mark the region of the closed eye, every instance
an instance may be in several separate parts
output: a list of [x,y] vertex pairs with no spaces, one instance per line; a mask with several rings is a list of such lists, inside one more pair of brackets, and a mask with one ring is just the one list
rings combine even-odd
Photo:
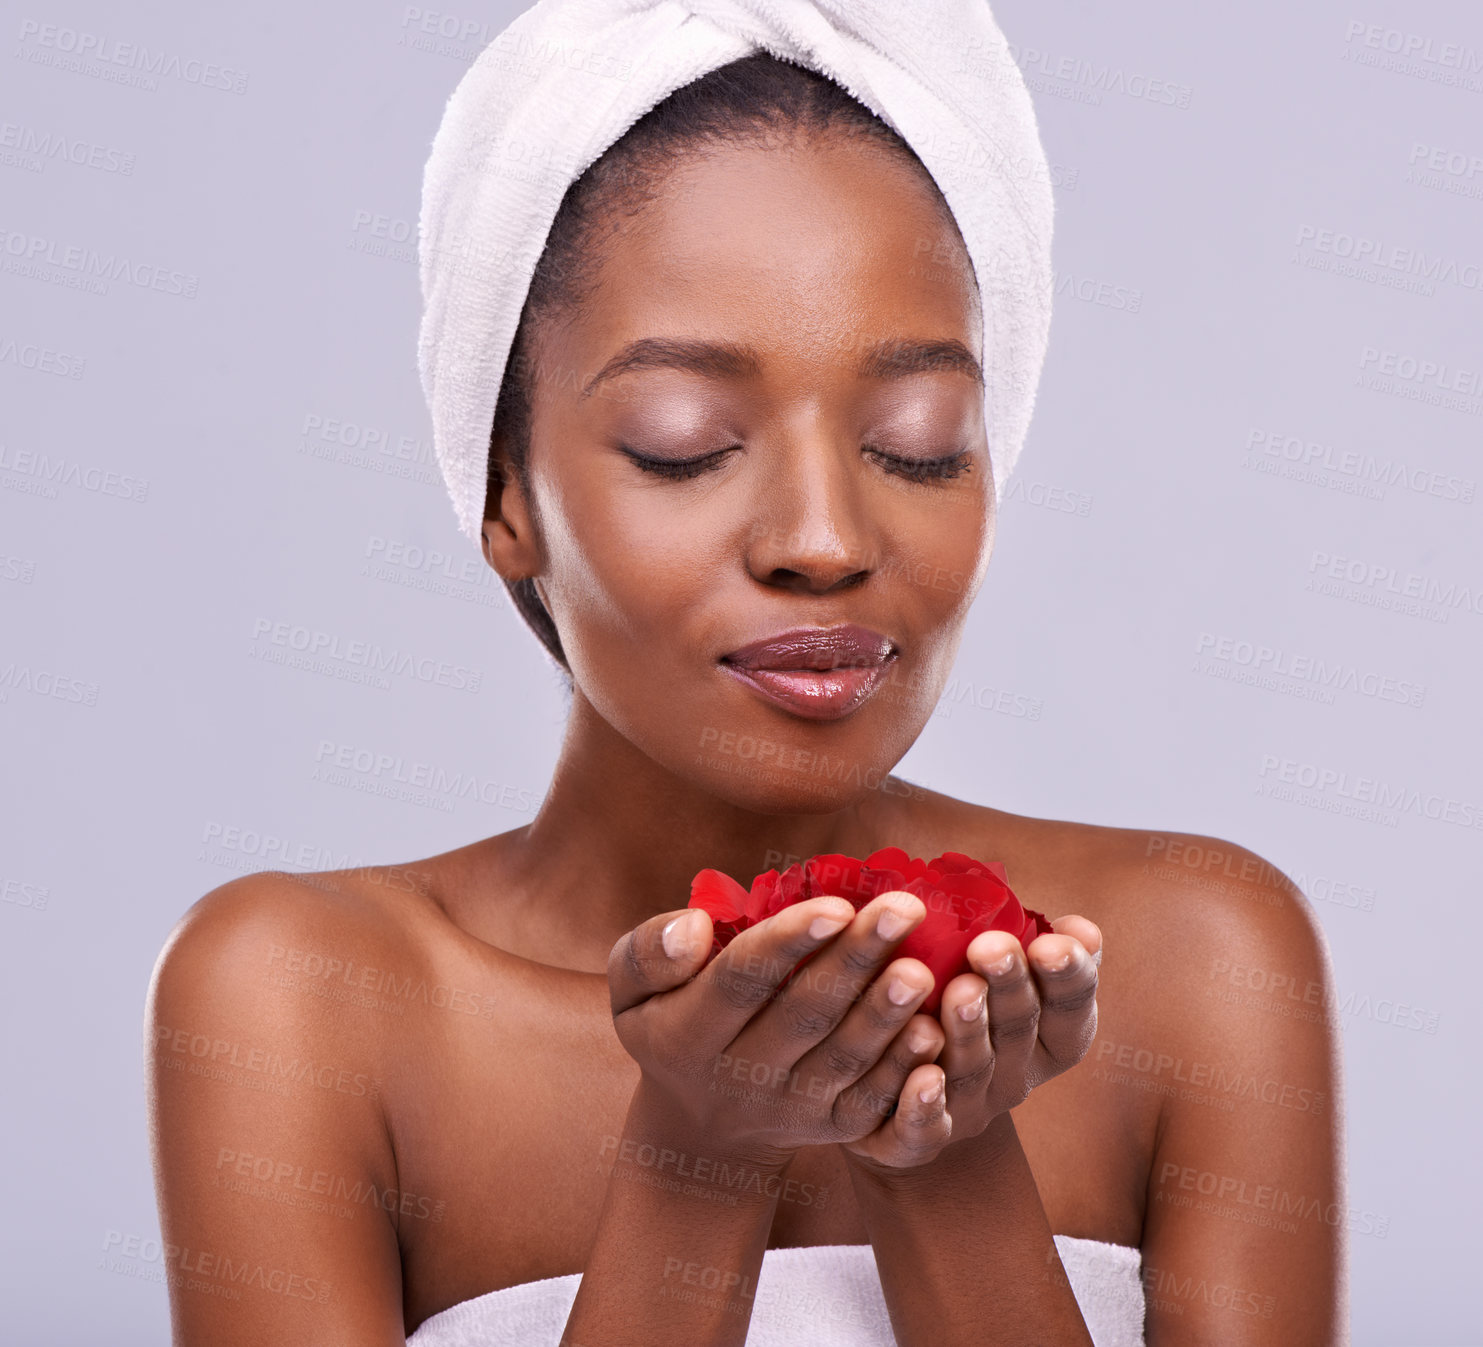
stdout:
[[886,453],[866,444],[862,449],[886,471],[919,483],[944,482],[972,470],[971,453],[967,450],[961,450],[951,454],[928,459],[903,457]]
[[688,459],[656,458],[640,454],[625,446],[619,446],[622,452],[646,472],[674,480],[682,480],[695,477],[703,473],[720,467],[730,449],[723,449],[710,454]]
[[[862,450],[888,472],[914,482],[923,483],[944,482],[972,471],[972,455],[964,449],[948,455],[925,459],[888,454],[867,444]],[[729,452],[740,445],[688,459],[658,458],[641,454],[625,446],[618,446],[642,471],[672,480],[691,479],[720,467]]]

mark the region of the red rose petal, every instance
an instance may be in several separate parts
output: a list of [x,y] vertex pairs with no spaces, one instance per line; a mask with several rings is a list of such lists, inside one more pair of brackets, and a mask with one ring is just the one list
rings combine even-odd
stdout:
[[[988,930],[1007,930],[1026,948],[1037,935],[1054,931],[1044,915],[1024,907],[1011,890],[1002,862],[980,862],[961,853],[946,852],[930,861],[912,857],[898,846],[875,850],[863,861],[836,853],[819,854],[780,873],[773,869],[756,876],[749,891],[718,870],[701,870],[693,880],[690,905],[707,909],[714,922],[713,954],[726,946],[736,935],[790,905],[815,896],[844,896],[858,911],[879,893],[902,889],[920,896],[927,909],[926,917],[898,948],[898,957],[919,958],[933,972],[934,986],[921,1009],[936,1015],[946,983],[967,970],[966,949],[976,935]],[[793,969],[790,978],[807,962],[805,958]]]
[[743,887],[728,875],[713,869],[703,869],[692,879],[690,906],[704,908],[716,922],[733,922],[742,918],[747,910],[749,895]]
[[879,849],[871,854],[864,860],[864,865],[870,869],[889,870],[905,873],[914,863],[920,866],[923,862],[913,860],[902,848],[892,846]]
[[948,982],[960,973],[968,970],[965,959],[966,949],[972,937],[969,932],[943,925],[929,931],[925,921],[898,946],[897,957],[917,958],[926,965],[933,974],[934,984],[920,1008],[921,1013],[936,1014],[940,1008],[943,993]]
[[815,856],[806,862],[804,868],[806,897],[841,896],[850,901],[857,911],[868,902],[873,893],[865,879],[863,863],[855,858],[833,853]]
[[785,905],[782,899],[780,876],[776,870],[770,870],[754,878],[744,906],[748,924],[754,924],[771,915]]

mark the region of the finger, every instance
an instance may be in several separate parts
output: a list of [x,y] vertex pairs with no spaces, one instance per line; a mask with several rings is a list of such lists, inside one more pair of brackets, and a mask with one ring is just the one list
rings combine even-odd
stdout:
[[718,1048],[731,1044],[757,1012],[777,996],[779,987],[790,978],[799,962],[816,953],[850,924],[855,915],[852,905],[842,897],[826,897],[807,900],[784,908],[766,920],[740,933],[695,977],[694,984],[712,1003],[701,1021],[707,1041]]
[[1026,952],[1041,1008],[1037,1032],[1041,1055],[1033,1084],[1063,1071],[1083,1058],[1096,1033],[1098,970],[1093,957],[1077,938],[1060,933],[1037,936]]
[[932,1016],[918,1013],[911,1016],[871,1066],[844,1088],[835,1100],[834,1119],[841,1134],[852,1139],[870,1133],[895,1111],[908,1077],[917,1067],[933,1062],[941,1052],[943,1041],[942,1028]]
[[1079,915],[1071,914],[1055,919],[1052,924],[1056,933],[1070,935],[1079,941],[1091,956],[1094,963],[1100,968],[1102,955],[1103,937],[1100,927],[1088,919]]
[[851,1145],[850,1149],[880,1164],[896,1168],[909,1168],[927,1163],[936,1157],[951,1137],[952,1119],[947,1109],[944,1072],[935,1064],[925,1064],[910,1072],[899,1094],[896,1109],[876,1130]]
[[[898,958],[886,966],[830,1034],[793,1064],[793,1075],[800,1080],[822,1080],[828,1083],[829,1096],[836,1096],[871,1071],[900,1036],[933,987],[931,971],[919,958]],[[843,1135],[860,1136],[875,1126],[875,1121],[856,1128],[844,1118],[850,1108],[870,1107],[867,1097],[858,1092],[840,1106],[836,1097],[835,1122]],[[906,1076],[906,1070],[892,1076],[887,1069],[888,1088],[878,1105],[887,1108]],[[935,1057],[942,1044],[942,1030],[935,1026],[927,1032]]]
[[[778,994],[776,1007],[750,1024],[735,1050],[758,1059],[793,1065],[839,1027],[891,958],[896,947],[926,916],[926,907],[917,896],[902,891],[879,895],[853,916],[848,928],[816,955]],[[869,1054],[853,1073],[841,1076],[849,1081],[874,1062],[883,1045],[911,1012],[893,1005],[896,1014],[874,1026],[879,1031],[874,1041],[862,1042],[858,1024],[852,1042]],[[931,974],[915,959],[912,963],[927,974],[929,992]]]
[[640,924],[616,941],[609,955],[607,970],[612,1013],[615,1017],[647,998],[684,984],[702,965],[711,948],[713,930],[710,915],[697,907],[660,914]]
[[[861,1136],[875,1125],[872,1119],[860,1124],[858,1114],[878,1104],[883,1110],[895,1097],[908,1070],[922,1060],[916,1057],[902,1068],[903,1057],[898,1056],[894,1067],[887,1056],[894,1043],[900,1049],[926,1033],[935,1056],[941,1045],[941,1027],[911,1030],[909,1038],[901,1037],[933,986],[932,971],[918,959],[905,958],[892,961],[866,990],[838,1027],[794,1065],[793,1075],[802,1081],[824,1080],[835,1103],[833,1117],[842,1136]],[[884,1059],[886,1068],[878,1075],[871,1074]],[[931,1024],[930,1017],[916,1016]]]
[[940,1011],[945,1046],[939,1061],[946,1075],[949,1107],[956,1106],[959,1100],[982,1100],[995,1072],[996,1063],[990,1038],[987,1002],[989,987],[984,978],[974,973],[965,973],[953,978],[944,990]]
[[990,931],[976,936],[966,951],[970,967],[988,983],[987,1015],[991,1050],[994,1056],[996,1073],[1018,1079],[1024,1074],[1036,1043],[1040,1009],[1037,987],[1029,971],[1025,955],[1017,939],[1008,933]]

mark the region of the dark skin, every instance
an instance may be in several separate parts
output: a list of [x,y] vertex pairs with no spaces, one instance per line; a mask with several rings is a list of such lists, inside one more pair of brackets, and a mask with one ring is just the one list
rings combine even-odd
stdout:
[[[983,358],[977,296],[954,226],[909,167],[866,142],[832,137],[686,157],[659,198],[604,241],[599,288],[578,315],[540,331],[529,476],[491,495],[484,554],[505,579],[534,576],[572,664],[573,706],[551,790],[535,823],[405,867],[233,880],[196,903],[168,942],[151,985],[145,1041],[163,1238],[180,1252],[170,1297],[177,1344],[394,1344],[436,1312],[500,1287],[582,1271],[568,1342],[742,1343],[746,1312],[671,1294],[690,1263],[752,1286],[766,1247],[872,1243],[898,1342],[1089,1342],[1051,1241],[1053,1231],[1142,1249],[1151,1347],[1346,1342],[1345,1232],[1336,1027],[1226,993],[1233,965],[1321,994],[1332,985],[1320,933],[1294,885],[1246,849],[1205,838],[1033,819],[949,799],[887,775],[923,728],[945,683],[993,544],[994,500],[978,385],[955,351]],[[675,955],[661,939],[704,866],[741,877],[816,853],[865,854],[888,843],[927,858],[949,849],[1004,862],[1017,895],[1057,923],[1025,952],[1000,932],[979,937],[937,1017],[917,1013],[931,975],[874,930],[886,894],[836,934],[819,938],[814,985],[768,997],[756,970],[788,967],[838,900],[815,899],[748,933],[702,972],[708,919],[687,917]],[[844,720],[806,721],[764,701],[716,667],[723,653],[775,630],[848,621],[887,633],[900,652],[891,681]],[[727,343],[753,357],[699,369],[631,367],[580,391],[629,342],[653,337]],[[717,1165],[758,1178],[731,1203],[656,1187],[639,1154],[683,1155],[702,1190]],[[201,1288],[248,1264],[283,1274],[230,1299]],[[684,480],[645,471],[624,450],[712,463]],[[859,368],[862,355],[906,340],[936,343],[913,360]],[[721,1059],[764,1067],[735,1090],[711,1090]],[[774,743],[765,772],[736,745]],[[928,478],[920,463],[955,456],[956,469]]]

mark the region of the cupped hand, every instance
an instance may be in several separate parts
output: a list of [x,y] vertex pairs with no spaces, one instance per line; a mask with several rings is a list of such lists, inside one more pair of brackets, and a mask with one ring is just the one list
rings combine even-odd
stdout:
[[942,1098],[921,1100],[922,1089],[942,1071],[930,1064],[944,1048],[943,1030],[934,1018],[914,1013],[933,987],[932,973],[917,959],[892,957],[892,951],[925,916],[925,906],[914,894],[896,892],[879,895],[857,913],[844,897],[815,898],[792,905],[739,934],[708,964],[713,932],[710,916],[698,908],[663,914],[640,925],[616,942],[607,964],[612,1011],[619,1040],[641,1068],[644,1094],[683,1135],[701,1138],[713,1148],[781,1159],[807,1144],[858,1143],[884,1164],[922,1163],[947,1140]]
[[[983,932],[968,946],[967,959],[974,972],[956,975],[945,987],[939,1013],[944,1045],[927,1088],[941,1089],[940,1101],[947,1114],[952,1143],[979,1135],[995,1117],[1021,1104],[1035,1087],[1068,1070],[1084,1058],[1096,1033],[1098,972],[1103,942],[1101,930],[1087,918],[1071,914],[1054,920],[1055,933],[1039,935],[1026,950],[1007,932]],[[848,1152],[890,1166],[890,1162],[870,1149],[867,1143],[844,1147]]]

